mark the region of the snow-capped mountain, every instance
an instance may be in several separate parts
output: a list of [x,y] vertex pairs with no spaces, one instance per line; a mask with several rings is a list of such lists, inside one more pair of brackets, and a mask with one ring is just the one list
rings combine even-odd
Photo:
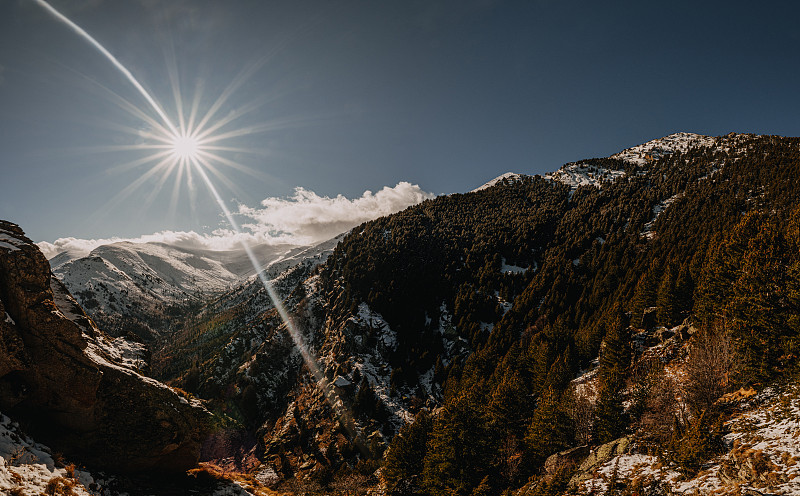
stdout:
[[472,192],[480,191],[486,189],[504,181],[513,182],[517,181],[524,177],[524,175],[512,172],[507,172],[487,182],[479,187],[472,190]]
[[714,146],[718,142],[717,138],[698,134],[683,132],[679,132],[657,139],[649,141],[643,144],[626,149],[609,157],[613,159],[619,159],[639,165],[645,165],[666,155],[679,151],[684,152],[693,148],[701,148]]
[[[121,334],[125,328],[145,339],[150,339],[164,331],[170,324],[169,314],[178,315],[188,307],[220,294],[247,278],[255,274],[255,270],[244,250],[222,251],[191,249],[160,243],[119,242],[98,247],[87,256],[55,265],[70,257],[69,252],[54,256],[53,270],[101,327],[113,334]],[[261,245],[252,248],[264,268],[274,263],[283,264],[288,263],[308,248],[289,245]]]
[[[626,177],[632,171],[626,170],[626,165],[644,168],[649,164],[658,159],[676,152],[685,152],[691,149],[718,146],[726,138],[736,139],[737,135],[719,138],[691,133],[679,132],[632,147],[612,155],[606,159],[591,159],[568,163],[556,170],[544,175],[545,179],[556,181],[569,186],[573,190],[581,186],[594,186],[600,188],[604,184]],[[527,176],[523,174],[507,172],[491,180],[472,191],[480,191],[506,181],[515,182]]]
[[[759,423],[759,436],[773,440],[763,456],[788,456],[773,463],[783,471],[794,470],[796,454],[786,436],[780,439],[758,405],[738,405],[745,415],[723,418],[725,458],[700,460],[712,471],[692,479],[679,471],[680,461],[656,459],[652,451],[676,447],[644,445],[655,438],[637,437],[637,416],[649,411],[660,432],[675,428],[676,439],[693,426],[686,397],[666,381],[661,396],[623,384],[611,397],[600,368],[610,360],[628,360],[613,370],[632,370],[645,365],[672,381],[691,357],[696,332],[687,330],[701,305],[718,305],[709,278],[719,272],[713,248],[739,241],[731,237],[774,215],[800,215],[792,200],[800,195],[796,182],[798,139],[750,135],[706,136],[679,132],[611,155],[567,164],[545,177],[506,173],[467,194],[444,196],[367,223],[324,245],[276,253],[266,271],[286,312],[279,312],[260,280],[246,274],[251,268],[199,253],[170,252],[168,247],[110,247],[84,259],[82,299],[116,316],[124,329],[161,311],[160,328],[173,327],[153,342],[153,376],[198,396],[248,434],[247,454],[262,464],[248,473],[273,483],[346,478],[358,466],[370,484],[378,484],[375,469],[388,461],[404,440],[385,450],[405,424],[423,411],[434,417],[413,467],[405,467],[404,484],[425,484],[433,494],[448,494],[450,481],[457,479],[475,494],[529,494],[575,478],[590,493],[618,487],[614,477],[645,476],[648,484],[717,489],[760,480],[761,473],[741,476],[742,467],[765,458],[735,445],[756,443],[737,429]],[[616,419],[602,439],[592,428],[605,410],[595,414],[602,397],[620,401],[606,418]],[[654,413],[670,413],[657,405],[670,393],[684,403],[679,417],[666,421]],[[461,440],[485,450],[470,460],[457,455]],[[796,416],[798,392],[772,402]],[[577,375],[595,392],[578,399]],[[775,488],[795,490],[794,481],[776,479]],[[579,371],[594,368],[593,382]]]

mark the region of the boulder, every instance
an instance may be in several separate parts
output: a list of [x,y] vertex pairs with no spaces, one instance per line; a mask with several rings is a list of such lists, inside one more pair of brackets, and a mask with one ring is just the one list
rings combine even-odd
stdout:
[[582,445],[552,455],[547,458],[544,465],[545,471],[548,474],[552,474],[557,473],[558,469],[566,465],[576,465],[587,457],[590,452],[588,445]]
[[571,479],[569,483],[569,487],[573,488],[577,487],[580,483],[593,477],[597,469],[602,465],[616,456],[627,453],[630,447],[632,439],[631,437],[622,437],[600,446],[591,451],[581,464],[576,473]]
[[0,391],[0,410],[26,423],[33,434],[56,450],[92,466],[121,472],[156,471],[184,471],[196,465],[210,414],[198,403],[192,403],[165,385],[141,375],[131,366],[124,363],[109,337],[95,326],[61,283],[52,275],[46,258],[17,225],[0,220]]

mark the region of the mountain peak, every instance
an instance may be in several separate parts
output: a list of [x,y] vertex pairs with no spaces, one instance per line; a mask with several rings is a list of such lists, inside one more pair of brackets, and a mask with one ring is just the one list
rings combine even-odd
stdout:
[[649,141],[643,144],[626,149],[609,157],[623,160],[640,165],[644,165],[663,156],[679,151],[684,152],[692,148],[703,147],[708,147],[715,144],[716,138],[709,136],[685,132],[678,132],[667,136]]
[[506,172],[475,189],[471,192],[475,192],[483,190],[493,186],[503,181],[515,182],[520,180],[525,176],[522,174],[511,172]]

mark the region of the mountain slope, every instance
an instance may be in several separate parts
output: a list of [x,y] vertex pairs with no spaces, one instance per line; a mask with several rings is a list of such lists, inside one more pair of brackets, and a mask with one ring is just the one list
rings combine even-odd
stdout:
[[[506,175],[476,191],[428,200],[405,211],[357,226],[337,244],[283,271],[278,265],[270,274],[300,336],[293,335],[258,281],[251,280],[221,295],[157,345],[154,369],[158,376],[202,397],[257,438],[258,476],[300,490],[358,480],[361,485],[379,484],[374,471],[379,467],[386,486],[398,494],[458,495],[485,494],[555,494],[580,490],[568,483],[586,464],[601,491],[612,489],[590,471],[632,474],[637,464],[659,460],[665,477],[648,479],[648,492],[672,482],[697,480],[699,468],[724,458],[749,463],[721,440],[733,431],[737,403],[717,404],[718,396],[744,386],[761,386],[790,375],[797,367],[800,301],[800,214],[794,202],[800,195],[800,139],[734,134],[715,138],[679,132],[606,157],[573,162],[546,176]],[[700,353],[722,335],[730,351],[705,355],[726,358],[723,377],[699,389],[697,371],[715,370]],[[731,490],[743,480],[730,478],[719,487]],[[641,490],[628,475],[616,483]]]
[[183,471],[196,465],[205,433],[208,412],[198,404],[192,404],[162,384],[142,376],[133,368],[138,364],[137,347],[113,340],[97,329],[65,288],[52,274],[44,256],[16,225],[0,220],[0,309],[5,318],[0,324],[0,408],[6,414],[23,419],[40,436],[61,451],[93,465],[120,471]]
[[[87,256],[63,263],[54,268],[54,272],[101,327],[117,336],[124,332],[136,334],[142,339],[149,341],[166,332],[174,325],[174,318],[189,311],[206,300],[222,293],[256,272],[244,250],[218,251],[191,249],[159,243],[142,243],[120,242],[98,247]],[[274,263],[284,263],[306,248],[287,245],[265,245],[253,249],[264,267]],[[59,259],[61,253],[52,260]]]
[[[583,174],[588,184],[571,179],[522,177],[467,194],[441,197],[355,228],[336,248],[316,275],[297,288],[287,300],[327,380],[315,386],[298,356],[288,362],[267,343],[289,339],[276,314],[258,323],[264,346],[232,350],[220,371],[239,369],[235,384],[250,400],[255,424],[261,423],[266,460],[283,477],[341,467],[354,457],[365,467],[381,456],[382,447],[404,421],[424,408],[444,407],[433,426],[430,457],[424,454],[422,478],[431,494],[459,493],[456,487],[476,488],[485,479],[495,489],[519,487],[530,475],[537,475],[547,455],[576,443],[566,427],[562,436],[534,445],[526,436],[546,412],[543,405],[567,401],[570,378],[597,358],[603,342],[626,342],[612,334],[653,328],[656,323],[672,326],[696,310],[696,292],[706,280],[715,246],[741,221],[743,212],[771,212],[787,216],[800,190],[791,177],[798,173],[797,139],[735,134],[716,138],[678,134],[629,150],[623,158],[593,159],[565,166],[565,171]],[[298,379],[284,400],[263,392],[259,378],[275,372],[267,364],[292,363]],[[465,428],[475,436],[470,445],[483,447],[472,459],[459,453],[455,440]],[[634,424],[613,424],[603,436],[624,433]],[[608,390],[606,398],[625,397],[617,390]],[[456,412],[472,414],[471,425]],[[325,451],[317,452],[320,440],[325,440]]]

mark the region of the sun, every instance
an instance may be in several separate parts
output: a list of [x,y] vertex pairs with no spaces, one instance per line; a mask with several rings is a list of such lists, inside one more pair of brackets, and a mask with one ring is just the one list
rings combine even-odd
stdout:
[[201,144],[199,140],[193,136],[184,134],[174,135],[170,144],[171,148],[171,153],[173,157],[182,161],[197,161],[200,153]]

